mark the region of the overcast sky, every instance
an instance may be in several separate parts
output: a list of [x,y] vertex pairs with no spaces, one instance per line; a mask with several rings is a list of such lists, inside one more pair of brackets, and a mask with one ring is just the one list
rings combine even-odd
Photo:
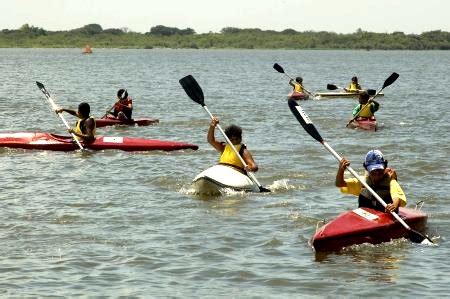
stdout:
[[223,27],[254,28],[279,31],[290,28],[299,31],[330,31],[338,33],[353,33],[359,28],[366,31],[388,33],[399,31],[407,33],[421,33],[425,31],[437,30],[450,31],[450,0],[298,0],[132,0],[0,0],[0,9],[2,13],[0,20],[0,29],[17,29],[25,23],[52,31],[75,29],[91,23],[100,24],[104,29],[126,27],[135,32],[148,32],[152,26],[161,25],[183,29],[190,27],[198,33],[219,32]]

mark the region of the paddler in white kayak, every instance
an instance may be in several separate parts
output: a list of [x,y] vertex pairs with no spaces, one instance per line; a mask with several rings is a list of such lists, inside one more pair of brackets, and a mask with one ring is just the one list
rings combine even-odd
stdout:
[[404,207],[407,202],[405,194],[397,181],[397,176],[395,170],[387,167],[387,160],[385,160],[380,150],[371,150],[366,155],[363,165],[367,172],[365,179],[367,184],[387,203],[386,210],[361,183],[355,178],[344,179],[344,172],[346,168],[350,163],[347,159],[343,158],[340,162],[336,177],[335,185],[340,188],[342,193],[351,194],[358,196],[359,207],[366,207],[381,211],[398,212],[399,207]]
[[350,92],[356,92],[363,89],[362,88],[361,86],[358,82],[358,78],[355,76],[351,78],[351,81],[347,88],[344,88],[345,91]]
[[[107,114],[110,114],[116,118],[120,120],[130,120],[132,119],[132,115],[133,105],[132,100],[131,96],[130,98],[126,89],[119,89],[117,93],[117,101],[114,105],[110,110],[107,111]],[[112,112],[111,113],[111,109],[114,109]]]
[[244,166],[240,160],[236,155],[232,149],[230,145],[224,142],[218,142],[215,138],[215,128],[219,122],[218,118],[214,117],[211,122],[209,128],[207,135],[207,140],[221,155],[219,160],[219,164],[231,166],[239,170],[244,173],[247,171],[255,172],[259,169],[253,158],[250,152],[246,147],[246,145],[241,143],[242,141],[242,130],[239,126],[233,125],[228,126],[225,130],[226,135],[239,153],[247,165],[244,169]]
[[354,118],[358,114],[358,118],[355,120],[368,119],[374,119],[375,112],[379,109],[380,105],[377,101],[373,100],[372,99],[368,105],[368,101],[370,97],[367,91],[362,91],[359,95],[359,104],[354,107],[352,113],[352,114]]
[[79,142],[88,143],[95,141],[95,130],[96,126],[94,118],[90,116],[90,105],[85,102],[81,102],[78,107],[78,111],[72,110],[73,109],[58,108],[55,112],[57,113],[66,112],[70,114],[79,118],[76,124],[75,128],[68,129],[68,132],[73,134],[78,137]]

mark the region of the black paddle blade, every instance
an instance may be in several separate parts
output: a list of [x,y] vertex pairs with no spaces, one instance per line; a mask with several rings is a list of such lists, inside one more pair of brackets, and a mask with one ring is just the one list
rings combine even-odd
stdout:
[[47,90],[46,90],[44,85],[40,82],[36,81],[36,83],[38,87],[44,94],[47,98],[50,98],[50,95]]
[[204,101],[204,95],[202,90],[198,83],[192,75],[189,75],[179,80],[179,82],[185,91],[188,96],[194,101],[203,106],[205,106]]
[[327,89],[330,90],[335,90],[339,88],[335,85],[331,84],[327,84]]
[[409,238],[412,242],[416,243],[427,244],[434,244],[432,240],[428,237],[424,235],[417,231],[411,229],[409,232]]
[[396,81],[398,79],[399,75],[399,74],[395,72],[391,74],[385,81],[382,88],[384,89],[386,87],[390,85]]
[[36,83],[39,89],[45,89],[44,85],[40,82],[36,81]]
[[289,101],[288,99],[288,104],[291,111],[302,126],[307,132],[307,133],[322,144],[323,140],[319,133],[312,122],[304,111],[298,104],[295,100],[290,99]]
[[259,190],[262,194],[263,193],[271,192],[272,191],[262,186],[259,186]]
[[367,91],[370,97],[371,96],[372,96],[376,94],[376,90],[374,89],[368,89]]
[[273,66],[274,69],[280,73],[284,73],[284,69],[277,63],[276,62]]

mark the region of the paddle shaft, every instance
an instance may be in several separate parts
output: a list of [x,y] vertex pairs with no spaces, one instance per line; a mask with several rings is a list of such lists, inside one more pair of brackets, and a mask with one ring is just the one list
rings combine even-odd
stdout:
[[116,103],[112,106],[110,106],[112,107],[108,109],[106,114],[103,115],[102,118],[105,118],[115,106],[116,104]]
[[[248,166],[247,165],[246,163],[239,153],[235,147],[231,142],[219,124],[217,124],[217,127],[225,139],[241,162],[243,164],[244,168]],[[262,185],[261,185],[253,174],[253,173],[248,171],[247,174],[252,180],[260,189],[263,188]],[[206,105],[202,105],[202,106],[209,115],[211,119],[214,119],[214,117],[207,107]]]
[[[39,87],[46,97],[51,106],[54,111],[56,111],[58,108],[54,101],[51,97],[50,95],[43,85],[42,84],[42,88],[40,87]],[[57,112],[58,115],[63,122],[67,129],[71,129],[70,125],[67,122],[63,116],[61,112]],[[71,133],[72,136],[75,141],[79,147],[83,152],[84,148],[79,141],[77,136],[73,133]]]
[[[369,191],[385,209],[387,205],[383,199],[366,183],[364,179],[362,179],[349,165],[345,168]],[[342,158],[331,146],[330,147],[326,141],[321,141],[322,145],[339,161],[341,162]],[[406,229],[410,231],[412,230],[408,224],[396,213],[394,212],[390,212],[393,217],[403,225]]]

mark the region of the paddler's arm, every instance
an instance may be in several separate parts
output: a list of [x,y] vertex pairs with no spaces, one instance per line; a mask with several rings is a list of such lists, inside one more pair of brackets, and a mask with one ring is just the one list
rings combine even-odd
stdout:
[[378,111],[380,105],[377,101],[373,100],[371,100],[371,112],[373,113],[377,111]]
[[215,117],[214,117],[211,122],[209,127],[207,135],[207,139],[208,143],[212,145],[215,149],[221,153],[224,151],[225,146],[224,144],[217,141],[216,142],[215,135],[215,129],[218,123],[219,123],[219,119]]
[[66,112],[74,116],[77,116],[77,111],[71,109],[59,108],[54,111],[58,114],[62,112]]
[[398,183],[396,179],[391,179],[390,184],[390,194],[392,198],[392,203],[387,204],[386,209],[386,211],[394,212],[398,207],[401,207],[406,206],[407,201],[404,193],[402,189]]
[[129,98],[129,102],[128,105],[126,105],[131,111],[133,109],[133,105],[132,100],[133,99]]
[[86,133],[83,137],[85,143],[89,143],[94,141],[95,139],[94,133],[95,127],[95,120],[92,118],[88,118],[85,122],[86,129]]
[[243,150],[242,156],[247,165],[248,166],[244,169],[247,171],[255,172],[258,171],[258,167],[253,158],[250,152],[246,149]]
[[357,104],[359,105],[355,106],[352,112],[353,117],[358,114],[361,109],[362,105],[361,107],[361,104]]
[[352,85],[350,83],[346,88],[342,88],[345,90],[343,91],[350,92],[351,90]]
[[292,79],[290,79],[289,84],[290,85],[295,88],[295,84],[293,82],[295,81]]
[[347,184],[344,178],[344,174],[345,170],[350,164],[350,162],[346,159],[344,158],[343,157],[339,163],[338,172],[337,170],[335,182],[336,187],[342,188],[343,187],[347,187]]

